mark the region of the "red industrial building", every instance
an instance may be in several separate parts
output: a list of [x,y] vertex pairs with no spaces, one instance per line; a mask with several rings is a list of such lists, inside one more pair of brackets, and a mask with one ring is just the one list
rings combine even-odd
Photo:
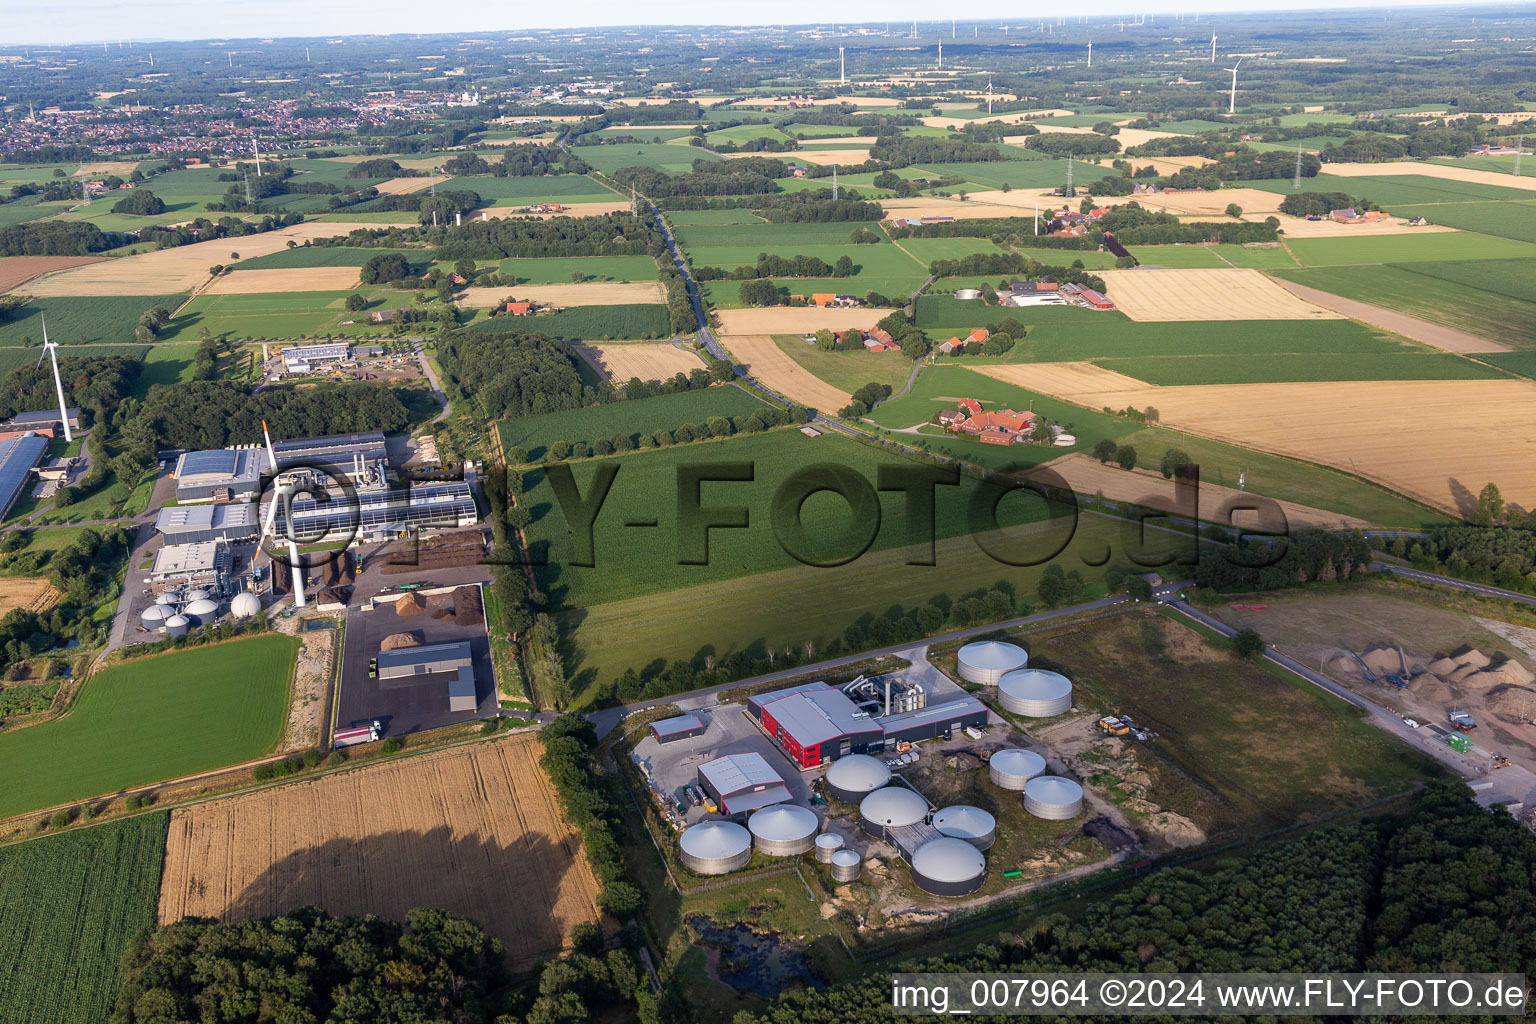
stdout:
[[820,681],[749,697],[748,708],[767,734],[803,769],[812,768],[844,756],[882,750],[897,743],[947,736],[956,728],[986,725],[988,710],[978,699],[967,697],[896,714],[872,717],[841,691]]

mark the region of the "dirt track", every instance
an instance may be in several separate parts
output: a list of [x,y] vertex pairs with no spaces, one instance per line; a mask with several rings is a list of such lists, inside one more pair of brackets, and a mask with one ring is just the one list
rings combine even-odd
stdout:
[[[1511,351],[1507,345],[1371,304],[1334,295],[1325,291],[1274,277],[1276,283],[1304,300],[1336,311],[1349,317],[1446,351],[1467,354]],[[1473,317],[1467,320],[1473,325],[1478,321]]]
[[770,335],[744,335],[727,338],[727,346],[734,359],[763,384],[787,398],[824,413],[834,413],[850,403],[852,396],[815,377],[781,349]]
[[623,383],[637,377],[643,380],[657,380],[674,377],[679,372],[686,374],[704,367],[703,361],[692,351],[666,343],[637,343],[611,344],[591,343],[571,346],[603,378]]
[[560,951],[572,924],[596,920],[597,887],[574,829],[565,819],[536,761],[541,747],[532,734],[379,764],[173,811],[158,910],[162,924],[193,914],[230,920],[278,914],[312,903],[338,914],[374,914],[399,921],[414,907],[436,907],[473,918],[507,946],[509,962],[519,968]]
[[1205,269],[1183,270],[1136,269],[1101,271],[1110,298],[1129,319],[1146,322],[1295,319],[1340,319],[1340,314],[1304,299],[1279,286],[1276,281],[1253,269]]
[[557,307],[664,303],[667,297],[659,281],[636,282],[598,282],[545,285],[522,285],[495,288],[471,287],[463,290],[458,301],[463,306],[482,308],[498,306],[510,294],[518,300]]

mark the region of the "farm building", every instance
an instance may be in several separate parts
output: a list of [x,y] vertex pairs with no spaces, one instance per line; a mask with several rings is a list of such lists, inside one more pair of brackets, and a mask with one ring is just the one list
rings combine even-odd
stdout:
[[[1033,430],[1036,422],[1035,414],[1028,411],[999,410],[984,412],[969,412],[970,405],[958,410],[943,410],[940,414],[940,424],[952,431],[977,437],[985,443],[1009,445],[1022,439]],[[979,410],[979,403],[972,403]]]
[[697,770],[699,784],[725,814],[743,813],[774,804],[789,801],[791,796],[784,781],[759,754],[749,752],[724,756],[701,763]]
[[396,318],[397,311],[392,309],[386,310],[377,310],[370,313],[370,320],[375,323],[386,323],[391,322]]
[[967,725],[986,725],[987,708],[971,697],[881,717],[871,717],[840,690],[821,682],[753,696],[748,702],[749,710],[765,731],[800,768],[811,768],[846,756],[877,751],[899,741],[914,741],[944,736]]
[[185,544],[218,540],[229,541],[241,541],[251,539],[259,533],[260,525],[256,517],[256,506],[248,502],[210,505],[176,506],[164,507],[157,513],[155,529],[164,536],[167,544]]
[[319,368],[334,365],[348,360],[352,357],[350,344],[346,342],[328,342],[319,344],[292,347],[284,349],[280,352],[284,372],[295,374],[308,374]]
[[514,316],[524,316],[531,315],[533,311],[533,306],[532,302],[524,301],[514,301],[506,303],[505,312]]
[[[320,503],[309,497],[292,501],[293,536],[307,543],[360,539],[365,542],[384,540],[422,531],[459,529],[474,525],[478,520],[473,494],[467,482],[421,484],[405,489],[370,490]],[[287,536],[288,509],[279,504],[274,528],[278,536]]]
[[691,714],[671,718],[651,723],[650,732],[657,742],[663,744],[700,736],[706,731],[706,725],[696,716]]
[[470,645],[466,640],[452,643],[402,648],[391,651],[381,651],[377,657],[378,678],[382,680],[445,673],[456,673],[461,669],[471,668],[473,659]]
[[179,503],[248,500],[260,494],[262,487],[262,473],[266,469],[267,453],[252,447],[185,452],[177,461],[173,474],[176,484],[176,498]]
[[215,540],[195,543],[168,544],[156,552],[149,577],[150,587],[157,595],[167,590],[188,587],[222,591],[224,581],[231,568],[231,556],[228,546]]
[[29,432],[0,442],[0,518],[8,513],[30,479],[33,470],[41,460],[48,447],[48,438]]

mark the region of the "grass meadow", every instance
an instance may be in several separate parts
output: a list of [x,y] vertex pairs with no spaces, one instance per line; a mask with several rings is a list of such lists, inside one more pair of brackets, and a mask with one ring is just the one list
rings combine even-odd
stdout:
[[415,266],[419,265],[423,274],[432,254],[426,250],[397,249],[336,246],[301,245],[274,253],[239,261],[235,266],[238,270],[338,267],[359,267],[375,256],[394,254],[402,255]]
[[[610,174],[621,168],[635,166],[651,167],[669,174],[682,174],[691,171],[693,162],[698,159],[715,160],[720,158],[709,151],[693,146],[668,143],[646,143],[642,144],[618,143],[609,145],[579,147],[575,152],[589,165],[606,174]],[[641,138],[647,137],[642,130],[634,133]]]
[[[1451,203],[1484,200],[1520,200],[1532,198],[1528,190],[1419,175],[1340,176],[1324,173],[1303,180],[1303,192],[1339,192],[1368,200],[1397,214],[1395,207],[1427,203]],[[1244,186],[1287,195],[1294,191],[1292,178],[1266,179],[1243,182]]]
[[476,330],[495,332],[513,330],[542,333],[551,337],[569,341],[596,340],[639,340],[671,336],[668,308],[660,303],[642,304],[587,306],[573,306],[554,313],[538,313],[530,317],[483,317],[470,324]]
[[1422,261],[1496,259],[1536,257],[1536,243],[1469,232],[1362,236],[1357,238],[1288,239],[1287,245],[1304,266],[1342,266]]
[[133,344],[134,328],[143,313],[157,306],[174,309],[186,299],[185,294],[154,296],[86,297],[35,297],[14,313],[11,320],[0,324],[0,347],[21,345],[25,337],[38,346],[42,341],[42,319],[46,316],[49,338],[62,345],[102,343]]
[[12,768],[0,799],[0,818],[241,762],[266,754],[281,736],[296,648],[292,637],[266,635],[137,659],[99,671],[87,680],[69,713],[60,719],[0,734],[0,759]]
[[775,335],[774,339],[779,348],[814,376],[839,389],[851,393],[868,383],[888,384],[895,390],[900,390],[910,377],[914,363],[899,352],[872,353],[865,350],[825,352],[796,335]]
[[609,202],[619,198],[617,194],[586,175],[524,176],[505,176],[478,175],[452,178],[436,186],[441,190],[470,190],[499,206],[518,206],[541,202],[559,202],[568,204],[578,202]]
[[501,261],[498,271],[502,276],[514,275],[518,283],[536,285],[573,283],[575,273],[581,273],[586,280],[628,282],[655,280],[658,274],[657,262],[651,257],[638,255],[571,258],[542,257],[526,258],[508,258]]
[[1530,242],[1536,242],[1536,202],[1472,202],[1468,203],[1396,207],[1392,211],[1395,215],[1407,217],[1423,216],[1433,224],[1439,224],[1479,233]]

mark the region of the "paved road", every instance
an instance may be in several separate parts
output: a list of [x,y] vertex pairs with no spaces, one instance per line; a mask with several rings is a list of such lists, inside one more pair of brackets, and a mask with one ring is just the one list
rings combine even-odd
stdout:
[[1529,605],[1536,605],[1536,597],[1495,587],[1480,584],[1384,562],[1372,562],[1370,568],[1374,571],[1388,573],[1417,581],[1430,583],[1468,592]]
[[434,399],[441,405],[441,412],[429,423],[434,424],[444,421],[450,415],[450,404],[439,378],[425,352],[420,339],[412,339],[416,356],[423,371],[430,382]]

